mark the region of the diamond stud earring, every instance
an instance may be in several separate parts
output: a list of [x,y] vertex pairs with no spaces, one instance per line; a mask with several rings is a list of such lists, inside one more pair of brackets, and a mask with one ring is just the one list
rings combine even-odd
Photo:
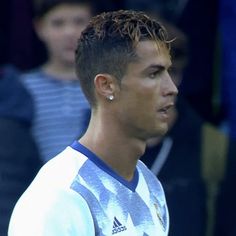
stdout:
[[114,95],[110,95],[106,98],[111,101],[114,99]]

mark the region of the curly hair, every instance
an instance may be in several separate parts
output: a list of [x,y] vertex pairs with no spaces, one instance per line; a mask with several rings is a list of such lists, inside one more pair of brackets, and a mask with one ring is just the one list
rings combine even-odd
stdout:
[[152,40],[156,41],[157,46],[164,45],[169,49],[170,47],[170,42],[167,37],[167,33],[164,27],[160,23],[146,15],[144,12],[129,10],[118,10],[120,11],[105,12],[92,18],[89,24],[82,33],[77,45],[76,54],[76,72],[83,90],[88,100],[92,106],[96,104],[93,81],[96,75],[100,73],[106,73],[114,76],[120,82],[125,73],[129,63],[138,59],[138,58],[135,52],[135,48],[139,41]]

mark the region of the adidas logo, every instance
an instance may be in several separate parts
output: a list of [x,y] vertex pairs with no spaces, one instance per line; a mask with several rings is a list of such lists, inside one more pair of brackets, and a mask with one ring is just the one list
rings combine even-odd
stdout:
[[122,226],[122,224],[118,221],[116,217],[114,217],[113,224],[112,235],[122,232],[126,230],[127,230],[126,226]]

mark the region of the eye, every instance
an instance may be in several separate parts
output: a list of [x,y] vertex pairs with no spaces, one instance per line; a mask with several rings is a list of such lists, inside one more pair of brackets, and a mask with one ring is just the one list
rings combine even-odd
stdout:
[[150,73],[149,72],[149,76],[148,74],[149,78],[154,79],[163,71],[161,70],[157,70],[153,71]]
[[149,74],[149,78],[154,79],[156,77],[157,73],[155,72],[153,72]]
[[75,25],[79,26],[83,26],[87,24],[89,20],[88,19],[84,17],[85,18],[79,17],[75,18],[74,17],[73,21]]

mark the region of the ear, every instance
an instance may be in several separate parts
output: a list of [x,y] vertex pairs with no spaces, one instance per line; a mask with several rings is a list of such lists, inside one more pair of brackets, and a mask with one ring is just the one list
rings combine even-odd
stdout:
[[97,74],[94,80],[94,84],[96,92],[99,96],[101,96],[106,99],[110,99],[111,95],[114,98],[116,90],[116,86],[117,82],[115,78],[112,75],[108,74]]

